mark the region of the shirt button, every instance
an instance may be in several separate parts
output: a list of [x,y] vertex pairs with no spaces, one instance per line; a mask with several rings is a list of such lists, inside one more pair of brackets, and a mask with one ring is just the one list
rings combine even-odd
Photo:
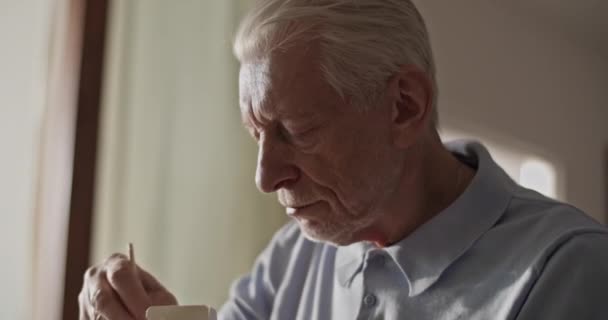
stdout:
[[366,294],[363,300],[364,305],[369,308],[370,308],[376,305],[377,301],[377,299],[375,295],[370,293],[368,294]]

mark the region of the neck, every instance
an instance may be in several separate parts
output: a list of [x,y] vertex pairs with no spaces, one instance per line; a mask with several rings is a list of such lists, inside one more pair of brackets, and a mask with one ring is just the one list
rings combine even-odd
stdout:
[[461,162],[444,147],[438,136],[416,147],[403,170],[401,183],[382,208],[380,218],[369,229],[364,231],[363,240],[374,242],[379,247],[385,247],[404,239],[425,223],[452,204],[465,190],[474,176],[475,171]]

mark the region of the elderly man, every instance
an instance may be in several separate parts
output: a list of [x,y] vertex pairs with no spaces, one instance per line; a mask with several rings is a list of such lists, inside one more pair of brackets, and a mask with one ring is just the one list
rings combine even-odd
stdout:
[[[235,42],[235,53],[240,62],[240,100],[242,121],[259,147],[256,182],[262,192],[275,192],[293,221],[279,230],[255,263],[251,272],[234,283],[230,297],[219,313],[223,319],[604,319],[604,294],[608,285],[608,234],[606,229],[572,206],[552,200],[514,184],[479,143],[462,141],[443,145],[437,133],[437,90],[434,65],[426,27],[414,5],[409,0],[262,0],[243,22]],[[81,319],[141,319],[149,305],[176,304],[176,299],[152,276],[119,254],[88,271],[80,298]]]

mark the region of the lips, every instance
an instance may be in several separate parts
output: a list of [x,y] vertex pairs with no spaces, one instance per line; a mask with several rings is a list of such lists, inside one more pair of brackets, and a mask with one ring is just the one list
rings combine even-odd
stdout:
[[299,216],[304,214],[306,210],[319,203],[319,201],[304,205],[292,206],[286,206],[286,211],[287,215],[292,216]]

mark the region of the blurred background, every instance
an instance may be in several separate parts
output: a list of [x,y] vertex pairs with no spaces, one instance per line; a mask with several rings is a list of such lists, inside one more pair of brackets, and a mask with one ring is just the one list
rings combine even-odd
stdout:
[[[165,283],[183,304],[207,304],[219,307],[227,296],[229,285],[235,277],[246,272],[261,249],[286,219],[273,196],[260,196],[253,183],[256,149],[240,125],[237,97],[237,63],[231,54],[231,40],[239,18],[251,3],[246,0],[120,0],[0,0],[0,208],[0,319],[77,319],[76,298],[85,268],[115,252],[125,252],[128,241],[134,243],[138,262]],[[551,196],[574,204],[602,223],[606,223],[608,178],[608,2],[597,0],[558,0],[464,1],[429,0],[417,1],[429,27],[439,71],[441,132],[444,139],[470,137],[486,142],[495,157],[518,182]]]

